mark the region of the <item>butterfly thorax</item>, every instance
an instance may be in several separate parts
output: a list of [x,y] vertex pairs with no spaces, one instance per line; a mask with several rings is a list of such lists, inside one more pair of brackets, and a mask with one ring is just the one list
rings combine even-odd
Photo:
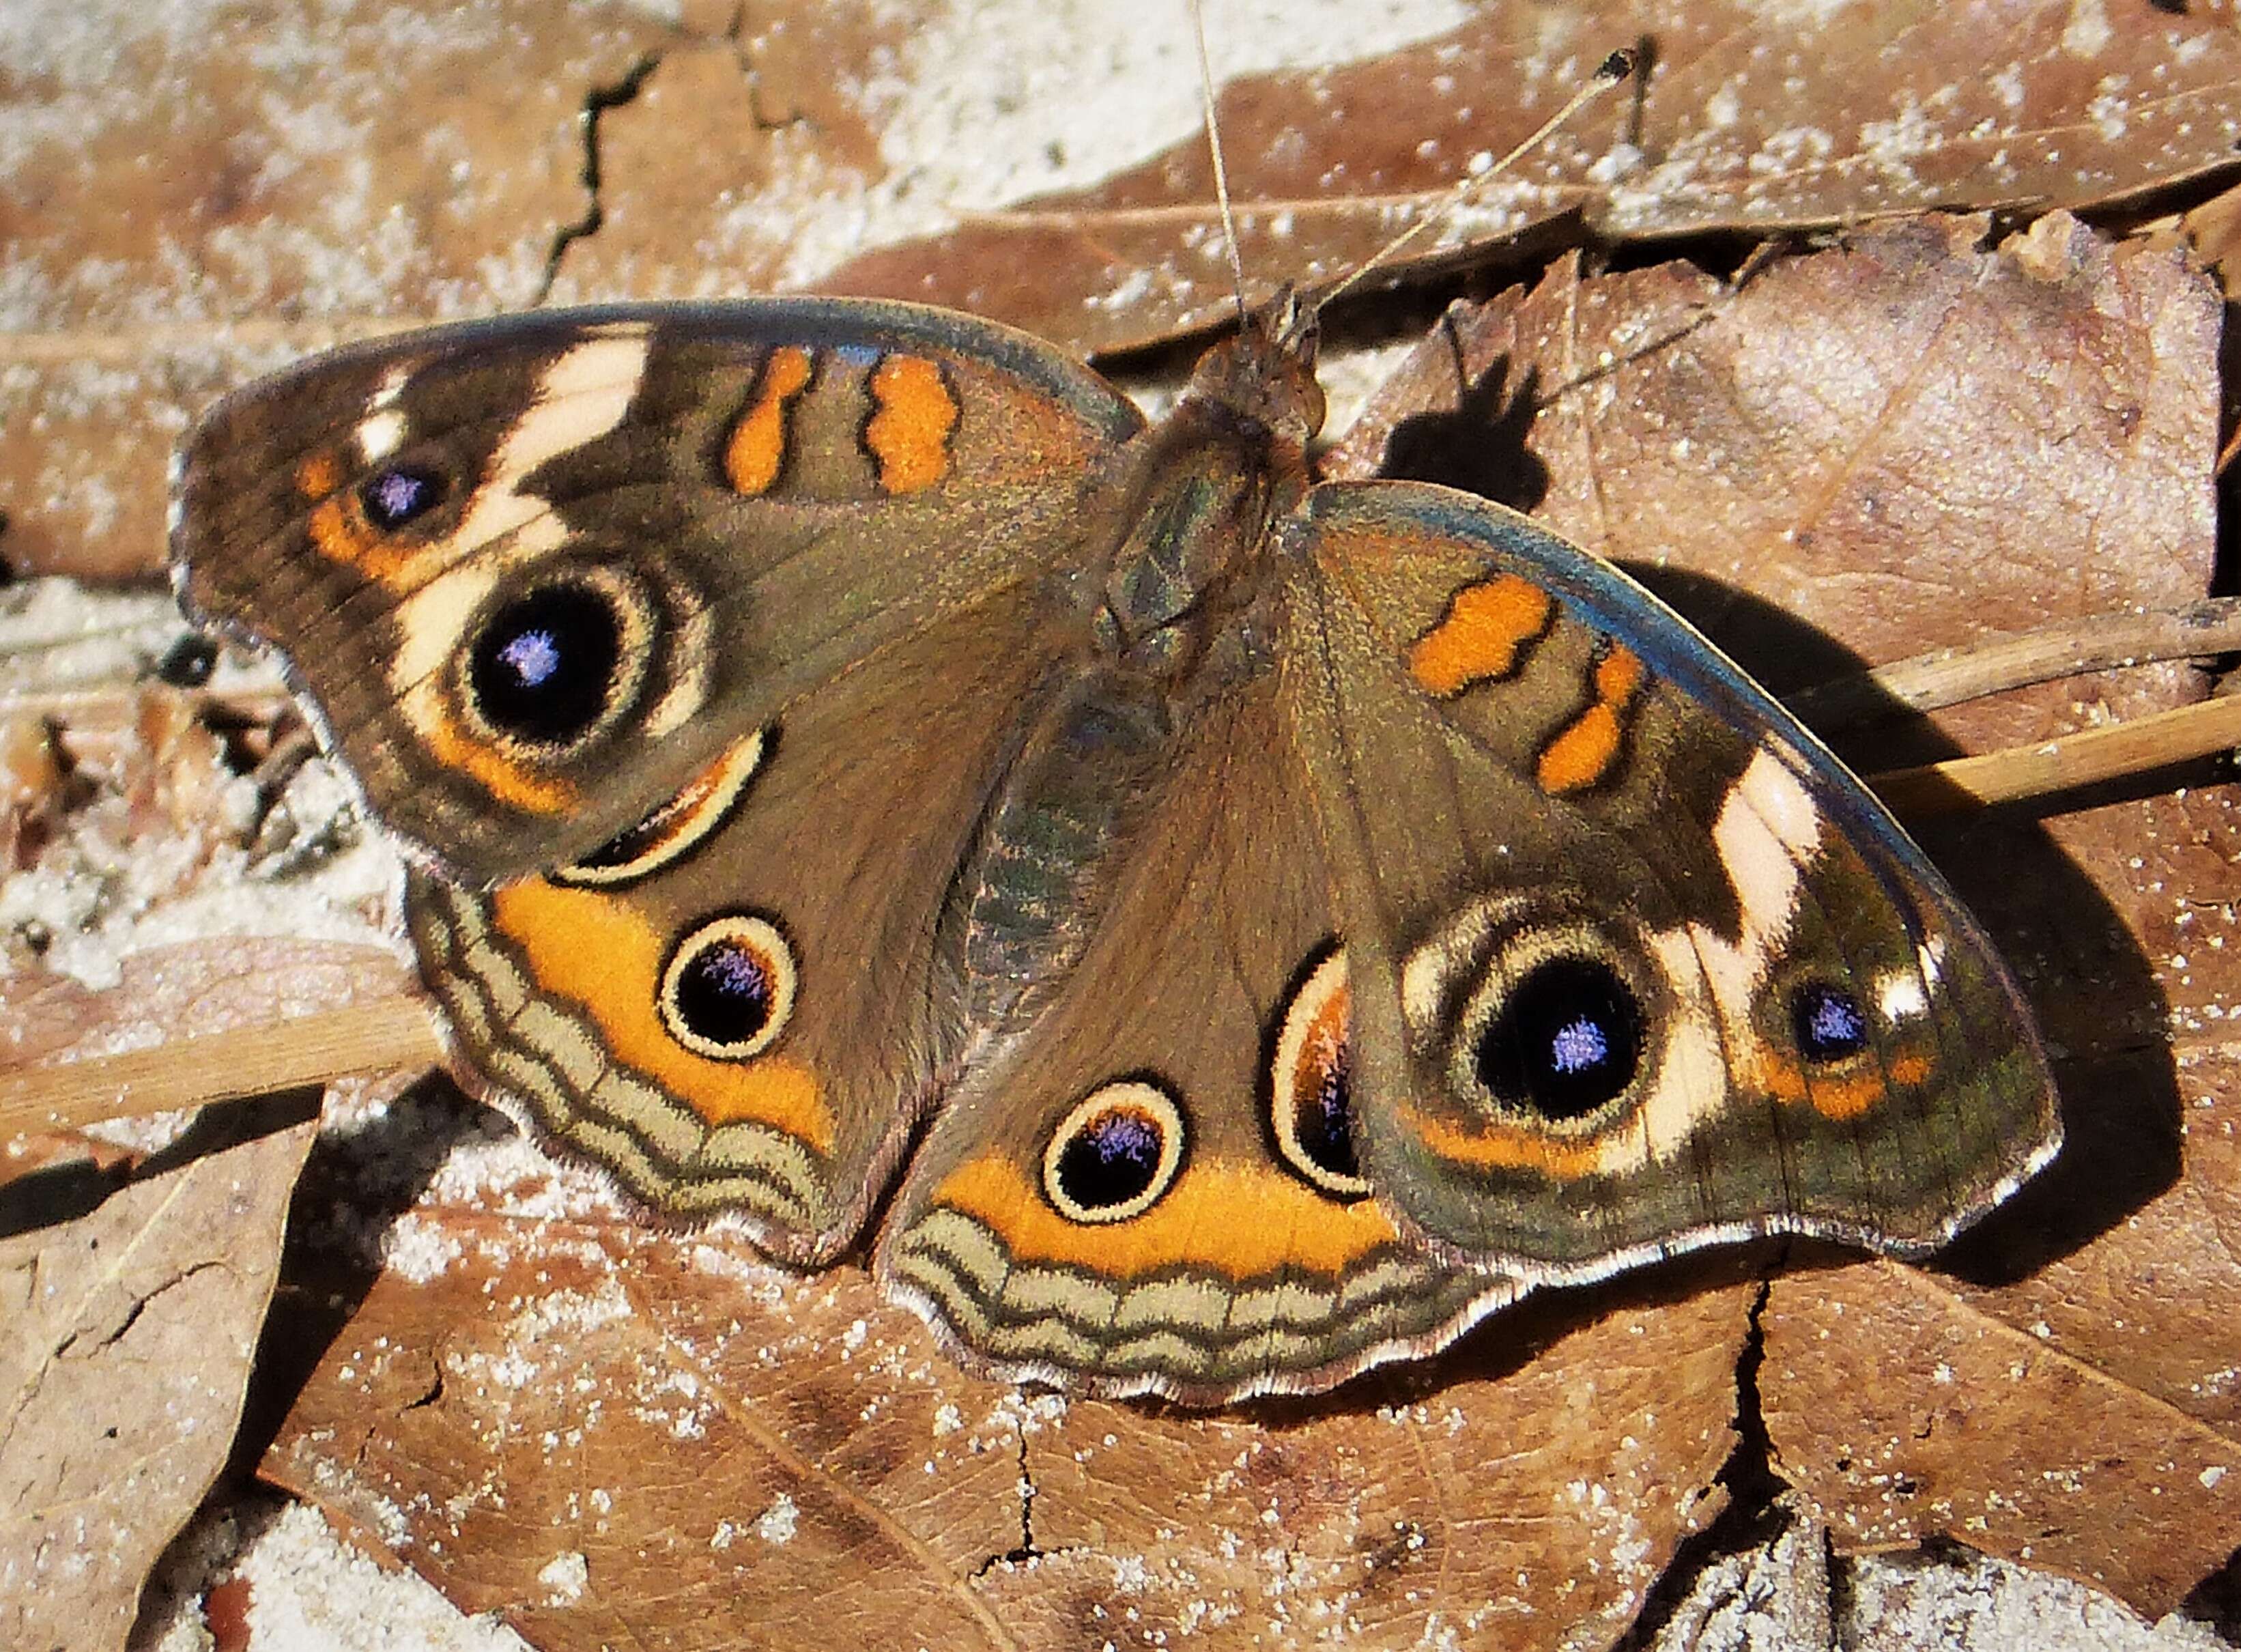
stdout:
[[1324,411],[1314,374],[1314,315],[1288,294],[1249,316],[1237,335],[1207,351],[1172,414],[1128,451],[1118,482],[1120,496],[1086,667],[1034,722],[989,815],[965,881],[956,957],[970,1022],[985,1033],[1019,1026],[1034,1008],[1033,983],[1061,980],[1094,932],[1111,888],[1111,864],[1143,811],[1155,805],[1198,715],[1268,667],[1271,524],[1294,509],[1311,483],[1305,454]]
[[1119,537],[1110,554],[1099,623],[1100,645],[1171,676],[1196,666],[1207,641],[1260,593],[1271,523],[1294,509],[1311,482],[1306,451],[1323,418],[1324,402],[1314,372],[1317,332],[1314,312],[1288,291],[1246,318],[1238,333],[1207,351],[1170,416],[1130,449],[1123,477]]

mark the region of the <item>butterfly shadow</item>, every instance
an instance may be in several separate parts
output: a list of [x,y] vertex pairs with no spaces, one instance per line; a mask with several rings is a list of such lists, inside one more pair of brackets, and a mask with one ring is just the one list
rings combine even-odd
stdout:
[[300,1123],[318,1113],[321,1094],[315,1087],[241,1100],[230,1107],[202,1108],[171,1143],[142,1157],[126,1156],[112,1160],[73,1156],[0,1182],[0,1240],[82,1220],[128,1186],[151,1180],[194,1162]]
[[1595,1283],[1534,1290],[1510,1305],[1498,1308],[1447,1348],[1428,1360],[1401,1360],[1376,1367],[1328,1391],[1315,1395],[1266,1396],[1245,1402],[1235,1410],[1273,1428],[1295,1428],[1327,1418],[1439,1403],[1466,1385],[1502,1382],[1537,1367],[1571,1336],[1610,1317],[1681,1307],[1712,1292],[1762,1281],[1780,1263],[1791,1241],[1774,1236],[1692,1252],[1650,1267],[1632,1268]]
[[333,1343],[354,1320],[384,1269],[385,1241],[396,1222],[417,1205],[455,1150],[471,1141],[511,1137],[517,1128],[502,1113],[464,1096],[445,1074],[433,1071],[417,1078],[358,1128],[324,1130],[315,1141],[292,1197],[275,1295],[254,1361],[231,1466],[244,1477],[254,1472]]
[[107,1163],[90,1156],[67,1157],[0,1181],[0,1240],[11,1239],[32,1231],[82,1219],[134,1179],[136,1167],[128,1158]]
[[[1508,382],[1509,359],[1500,356],[1476,378],[1461,383],[1455,406],[1410,415],[1395,423],[1387,436],[1378,474],[1381,479],[1425,481],[1455,487],[1529,514],[1546,498],[1552,482],[1549,467],[1528,445],[1528,437],[1543,403],[1538,367],[1529,368],[1514,387]],[[1454,365],[1459,376],[1462,370],[1459,355]]]

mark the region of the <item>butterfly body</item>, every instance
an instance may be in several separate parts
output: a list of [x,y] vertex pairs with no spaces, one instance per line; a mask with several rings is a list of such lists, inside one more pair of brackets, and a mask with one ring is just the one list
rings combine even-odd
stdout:
[[1682,622],[1617,572],[1498,506],[1419,484],[1317,484],[1306,453],[1321,418],[1312,308],[1282,298],[1215,348],[1158,427],[1047,346],[952,313],[836,299],[565,313],[433,332],[339,353],[228,401],[188,445],[174,551],[190,608],[285,651],[325,735],[411,856],[405,914],[462,1074],[666,1218],[733,1221],[781,1258],[817,1264],[858,1243],[882,1199],[872,1267],[967,1361],[1012,1375],[1202,1402],[1327,1386],[1376,1361],[1430,1351],[1516,1294],[1743,1234],[1805,1231],[1910,1254],[1940,1244],[2046,1160],[2058,1138],[2044,1060],[2015,987],[1980,931],[1897,827],[1809,734]]

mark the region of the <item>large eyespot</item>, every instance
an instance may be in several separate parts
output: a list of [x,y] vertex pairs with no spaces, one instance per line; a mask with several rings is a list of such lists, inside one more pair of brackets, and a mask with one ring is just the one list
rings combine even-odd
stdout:
[[506,602],[485,622],[471,645],[466,682],[477,713],[502,735],[535,745],[564,746],[581,738],[614,702],[625,661],[625,623],[612,593],[593,584],[572,582],[545,585]]
[[759,1053],[774,1041],[789,1020],[796,993],[798,975],[792,949],[774,925],[760,918],[734,915],[712,920],[689,933],[673,949],[659,985],[659,1010],[666,1028],[686,1048],[715,1060],[744,1060]]
[[378,530],[391,531],[403,526],[432,509],[443,497],[444,490],[440,478],[431,472],[418,467],[391,466],[379,471],[359,488],[358,499],[367,520]]
[[1282,1018],[1269,1073],[1272,1126],[1280,1153],[1291,1167],[1322,1191],[1341,1198],[1358,1198],[1369,1193],[1369,1182],[1361,1175],[1355,1139],[1350,1000],[1344,951],[1335,948],[1320,961],[1292,994]]
[[1181,1167],[1185,1136],[1181,1111],[1171,1097],[1149,1082],[1128,1080],[1105,1085],[1078,1103],[1058,1126],[1045,1152],[1042,1169],[1046,1194],[1062,1215],[1081,1223],[1115,1223],[1143,1214],[1169,1188]]
[[1709,994],[1700,947],[1689,931],[1653,931],[1554,874],[1462,906],[1401,960],[1402,1008],[1409,1044],[1422,1060],[1437,1062],[1448,1098],[1500,1129],[1631,1143],[1627,1151],[1662,1151],[1689,1130],[1708,1099],[1723,1094],[1727,1082],[1719,1008]]
[[767,741],[761,731],[738,743],[678,793],[638,822],[570,865],[555,868],[546,875],[556,883],[577,886],[616,886],[633,882],[679,860],[712,836],[728,818],[763,761]]
[[1510,988],[1479,1037],[1475,1053],[1476,1077],[1499,1102],[1554,1120],[1575,1120],[1594,1112],[1627,1090],[1641,1065],[1644,1040],[1643,1014],[1631,988],[1607,962],[1586,956],[1555,956],[1535,965]]
[[1798,1050],[1807,1060],[1819,1066],[1836,1063],[1859,1053],[1868,1047],[1870,1035],[1868,1019],[1856,998],[1841,988],[1824,982],[1809,982],[1793,992],[1789,1006],[1792,1028]]

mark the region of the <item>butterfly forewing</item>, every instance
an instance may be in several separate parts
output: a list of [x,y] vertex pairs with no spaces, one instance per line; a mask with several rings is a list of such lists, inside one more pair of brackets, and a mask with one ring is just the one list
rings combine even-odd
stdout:
[[377,811],[431,862],[472,883],[572,859],[631,826],[802,692],[981,592],[1065,568],[1114,451],[1141,425],[1134,411],[1093,375],[1007,329],[910,306],[776,301],[536,315],[377,342],[318,360],[231,398],[203,421],[184,453],[174,555],[190,609],[250,637],[286,645],[292,673]]
[[2050,1083],[2026,1007],[1984,935],[1879,804],[1776,705],[1646,592],[1514,514],[1442,490],[1397,484],[1319,489],[1291,533],[1314,574],[1300,583],[1286,645],[1308,749],[1341,872],[1340,907],[1355,960],[1364,1160],[1371,1180],[1408,1222],[1455,1254],[1541,1278],[1590,1278],[1650,1255],[1752,1231],[1809,1231],[1910,1254],[1941,1244],[2050,1156],[2059,1137]]
[[802,1262],[826,1260],[853,1239],[917,1120],[960,1053],[969,1009],[937,951],[945,901],[1017,744],[1015,732],[987,706],[1028,707],[1048,699],[1071,661],[1040,592],[1020,587],[956,611],[799,701],[781,718],[746,736],[676,803],[581,860],[478,893],[419,873],[408,887],[407,919],[429,987],[448,1014],[453,1051],[481,1091],[609,1171],[637,1201],[673,1221],[734,1218],[774,1254]]

